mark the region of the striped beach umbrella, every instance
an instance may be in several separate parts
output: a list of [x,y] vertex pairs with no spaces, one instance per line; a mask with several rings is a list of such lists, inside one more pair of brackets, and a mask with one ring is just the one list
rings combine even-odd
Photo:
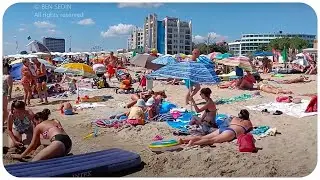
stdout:
[[192,82],[203,84],[216,84],[220,82],[221,81],[219,77],[216,74],[212,65],[208,65],[203,63],[189,61],[187,62],[182,62],[165,66],[159,69],[148,75],[148,76],[153,77],[161,77],[172,78],[188,80]]
[[254,69],[253,65],[248,57],[243,56],[239,56],[237,57],[232,57],[219,61],[219,63],[229,66],[233,66],[234,67],[239,66],[237,67],[244,69],[242,70],[253,71]]

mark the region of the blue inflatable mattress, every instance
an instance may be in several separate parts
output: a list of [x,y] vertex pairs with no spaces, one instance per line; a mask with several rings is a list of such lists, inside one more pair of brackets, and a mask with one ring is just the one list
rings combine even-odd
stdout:
[[18,177],[87,177],[94,176],[92,177],[112,176],[117,173],[120,173],[124,171],[128,171],[141,165],[141,159],[138,154],[120,149],[113,148],[113,149],[106,150],[84,154],[68,156],[35,162],[31,162],[14,164],[5,166],[6,170],[12,175]]

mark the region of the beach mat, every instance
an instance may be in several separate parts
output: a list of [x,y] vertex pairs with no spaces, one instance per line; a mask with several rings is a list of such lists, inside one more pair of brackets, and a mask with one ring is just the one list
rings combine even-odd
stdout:
[[31,162],[14,164],[5,166],[5,169],[12,175],[18,177],[102,177],[115,176],[124,172],[127,172],[140,166],[141,166],[141,159],[139,155],[135,153],[127,151],[120,149],[115,148],[111,149],[95,152],[85,154],[68,156],[64,157],[38,161],[39,162]]
[[[189,112],[185,113],[183,113],[177,120],[173,121],[167,121],[167,123],[169,126],[173,128],[178,129],[185,132],[188,131],[187,127],[189,124],[193,115],[193,113]],[[221,125],[222,125],[226,122],[224,121],[229,118],[229,115],[225,114],[217,114],[216,117],[216,122],[218,126]]]
[[257,105],[251,106],[245,106],[249,109],[252,110],[261,111],[265,109],[267,109],[269,112],[273,112],[277,110],[280,111],[284,112],[283,113],[294,117],[301,118],[309,116],[317,115],[317,112],[305,113],[305,111],[309,103],[309,101],[307,100],[302,100],[301,103],[297,104],[293,103],[288,103],[274,102]]

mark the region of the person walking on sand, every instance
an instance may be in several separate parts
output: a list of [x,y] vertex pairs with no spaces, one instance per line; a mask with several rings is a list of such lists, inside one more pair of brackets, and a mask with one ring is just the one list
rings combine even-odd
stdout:
[[22,60],[23,68],[22,66],[21,72],[22,76],[21,83],[23,87],[24,91],[24,103],[29,106],[30,105],[31,105],[30,101],[32,93],[32,83],[35,76],[33,76],[31,71],[30,68],[30,63],[29,59],[26,58]]
[[[201,88],[200,85],[200,84],[193,82],[189,80],[184,80],[185,82],[185,84],[188,89],[188,93],[186,95],[186,100],[185,98],[186,104],[187,105],[188,105],[190,100],[190,98],[191,98],[199,92]],[[197,61],[197,59],[200,55],[200,51],[199,49],[195,49],[192,51],[192,55],[191,60],[193,61]]]
[[3,68],[3,125],[5,125],[8,117],[9,112],[8,111],[8,103],[11,99],[12,89],[13,84],[13,80],[9,72],[11,68],[12,67],[8,64],[9,63],[4,61]]
[[109,81],[111,81],[111,79],[115,74],[115,69],[117,61],[117,57],[113,55],[115,54],[111,51],[110,54],[105,60],[104,64],[107,68],[108,75],[109,77]]
[[37,89],[40,100],[39,102],[42,103],[43,101],[43,95],[44,97],[46,105],[48,102],[47,95],[48,97],[47,88],[47,83],[46,85],[47,79],[46,70],[45,65],[39,62],[37,58],[32,58],[33,63],[35,64],[37,77]]

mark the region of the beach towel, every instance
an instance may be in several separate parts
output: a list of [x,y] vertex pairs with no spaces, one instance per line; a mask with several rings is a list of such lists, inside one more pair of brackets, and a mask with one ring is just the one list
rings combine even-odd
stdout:
[[107,105],[96,103],[82,103],[74,106],[76,107],[74,108],[79,109],[85,109],[99,107],[103,107]]
[[297,104],[293,103],[284,103],[274,102],[257,105],[249,106],[245,106],[249,109],[252,110],[261,111],[265,109],[267,109],[269,112],[279,110],[277,111],[282,111],[283,113],[294,117],[301,118],[309,116],[317,115],[317,112],[313,112],[307,113],[304,111],[306,110],[309,103],[309,101],[307,100],[301,100],[301,103]]
[[254,96],[250,94],[243,94],[241,95],[229,98],[222,98],[216,101],[216,103],[217,105],[222,104],[230,104],[235,102],[239,102],[247,100],[253,98]]
[[317,96],[313,96],[308,105],[305,111],[307,113],[313,112],[317,112]]

